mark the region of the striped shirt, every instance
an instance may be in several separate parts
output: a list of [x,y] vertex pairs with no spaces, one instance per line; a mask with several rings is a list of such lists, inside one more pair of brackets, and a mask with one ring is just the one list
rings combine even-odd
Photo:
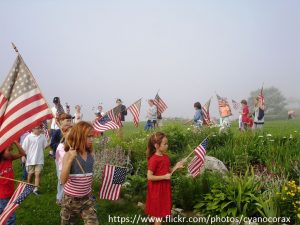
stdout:
[[[92,185],[93,169],[94,160],[93,156],[89,153],[88,152],[86,161],[79,155],[78,154],[72,163],[69,176],[67,182],[64,187],[64,193],[70,196],[81,197],[85,196],[91,193],[92,189]],[[78,164],[78,162],[80,163],[82,168],[83,168],[84,172],[83,172]]]

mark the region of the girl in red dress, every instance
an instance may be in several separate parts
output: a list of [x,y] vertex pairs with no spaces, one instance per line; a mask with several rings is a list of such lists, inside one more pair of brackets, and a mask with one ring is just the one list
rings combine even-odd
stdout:
[[145,212],[150,216],[155,218],[154,225],[158,225],[162,224],[161,219],[171,214],[172,203],[171,194],[171,176],[174,171],[179,168],[183,168],[183,161],[178,162],[171,170],[170,165],[170,160],[167,154],[168,144],[168,140],[165,134],[160,132],[155,132],[150,138],[148,142],[147,152],[148,164],[147,179],[148,177],[148,188],[146,200],[146,205]]

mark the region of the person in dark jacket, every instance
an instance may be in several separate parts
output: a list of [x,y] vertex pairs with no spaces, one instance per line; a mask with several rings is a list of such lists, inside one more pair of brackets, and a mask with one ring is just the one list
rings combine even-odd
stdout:
[[127,110],[125,105],[123,105],[123,103],[121,99],[117,99],[116,102],[117,105],[121,105],[121,121],[124,122],[125,121],[125,117],[127,114]]

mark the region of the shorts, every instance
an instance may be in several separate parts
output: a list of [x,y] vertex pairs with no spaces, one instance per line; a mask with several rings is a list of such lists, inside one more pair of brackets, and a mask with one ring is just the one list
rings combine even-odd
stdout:
[[43,164],[38,164],[36,165],[30,165],[26,167],[27,172],[30,173],[38,173],[42,172],[43,168]]
[[94,225],[98,225],[99,224],[96,212],[95,205],[95,200],[92,196],[88,196],[78,197],[69,196],[65,194],[63,197],[61,204],[61,225],[72,225],[76,223],[77,217],[79,215],[80,215],[84,222],[84,224]]

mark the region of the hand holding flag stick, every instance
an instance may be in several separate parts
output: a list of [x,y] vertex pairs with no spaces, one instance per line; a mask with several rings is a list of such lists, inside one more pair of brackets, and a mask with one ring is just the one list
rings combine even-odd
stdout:
[[[200,166],[201,167],[204,162],[205,151],[207,144],[209,135],[210,136],[212,135],[210,134],[201,142],[197,148],[192,151],[191,152],[189,155],[182,160],[177,163],[171,173],[172,174],[179,168],[183,168],[180,166],[183,166],[191,155],[194,153],[196,154],[196,155],[192,161],[195,161],[195,164],[199,164]],[[197,175],[199,173],[195,174]],[[195,158],[196,156],[196,160]],[[199,171],[195,171],[197,172]],[[197,166],[198,168],[198,165]]]

